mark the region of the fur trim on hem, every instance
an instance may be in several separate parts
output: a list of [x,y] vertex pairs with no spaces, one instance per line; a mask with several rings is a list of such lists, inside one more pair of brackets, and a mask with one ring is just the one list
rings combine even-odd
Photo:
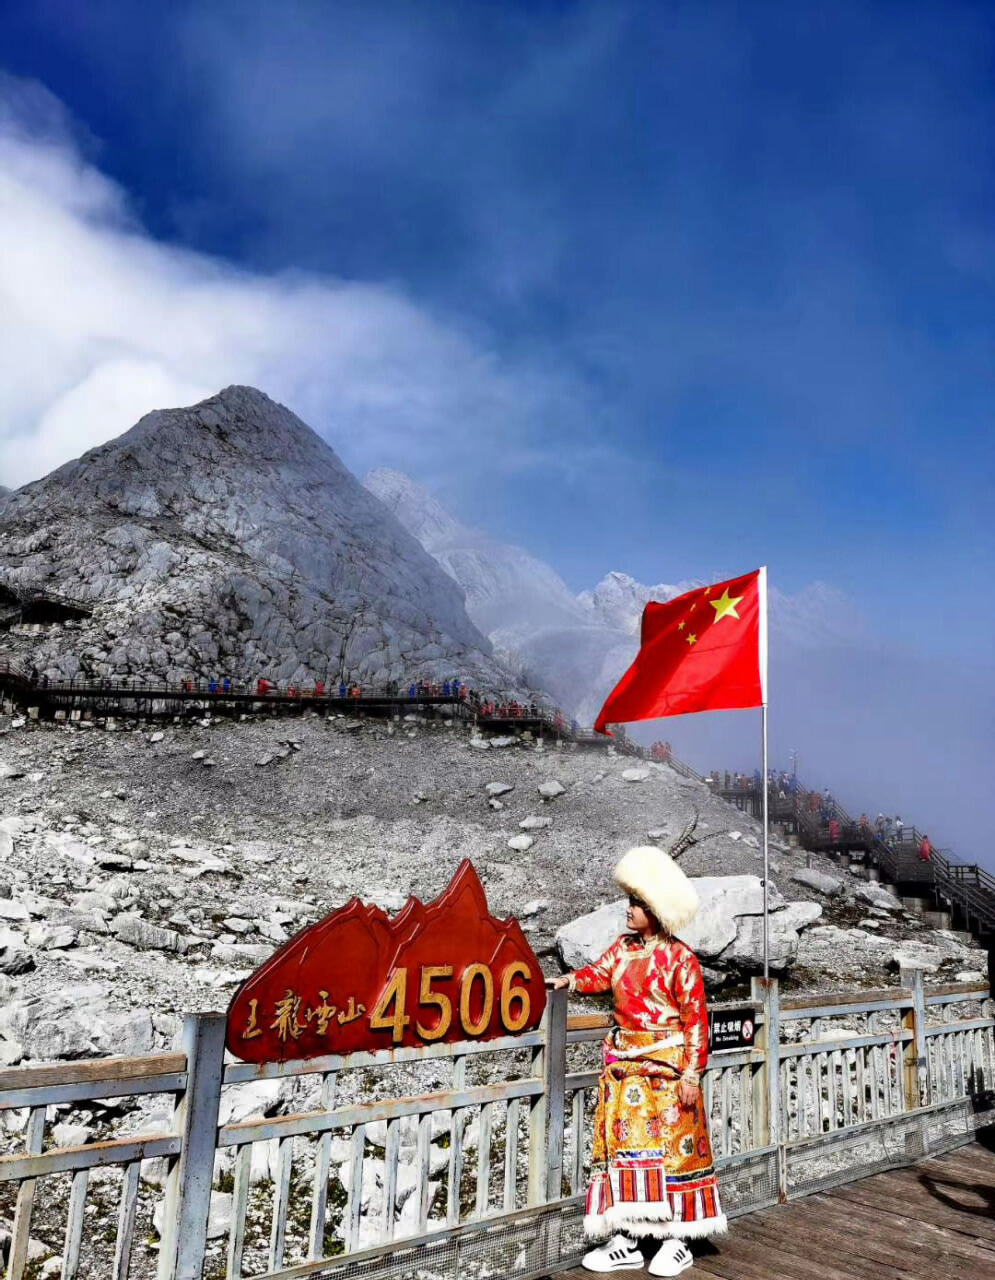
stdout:
[[629,1206],[619,1205],[613,1206],[603,1215],[584,1215],[583,1226],[585,1238],[593,1242],[606,1240],[619,1231],[635,1238],[652,1238],[661,1240],[671,1238],[688,1240],[724,1235],[728,1232],[728,1222],[724,1213],[716,1217],[684,1222],[673,1221],[669,1206],[641,1205],[635,1214]]

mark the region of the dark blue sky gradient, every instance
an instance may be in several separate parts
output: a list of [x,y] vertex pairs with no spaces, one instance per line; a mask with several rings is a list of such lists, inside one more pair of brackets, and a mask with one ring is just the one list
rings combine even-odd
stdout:
[[764,561],[786,591],[820,577],[841,588],[903,642],[930,653],[992,654],[992,415],[995,363],[995,66],[991,4],[397,3],[122,3],[10,0],[0,8],[0,55],[7,71],[40,81],[68,107],[91,159],[126,188],[138,217],[153,235],[263,272],[314,272],[392,287],[473,335],[501,361],[547,371],[558,389],[531,442],[544,460],[498,469],[422,463],[417,439],[405,456],[366,456],[361,441],[328,438],[353,468],[392,464],[428,483],[457,514],[550,560],[578,590],[618,567],[647,582],[736,573]]

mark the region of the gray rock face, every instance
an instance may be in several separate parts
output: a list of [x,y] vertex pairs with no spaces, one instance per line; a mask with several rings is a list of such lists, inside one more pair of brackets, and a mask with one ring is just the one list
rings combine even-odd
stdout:
[[492,688],[515,687],[516,681],[492,659],[490,642],[468,620],[460,589],[378,500],[358,483],[328,446],[290,411],[252,388],[231,387],[196,406],[151,412],[126,434],[5,498],[0,516],[0,574],[17,583],[35,584],[93,607],[93,617],[32,636],[32,662],[49,677],[216,676],[304,680],[342,676],[367,682],[456,673]]

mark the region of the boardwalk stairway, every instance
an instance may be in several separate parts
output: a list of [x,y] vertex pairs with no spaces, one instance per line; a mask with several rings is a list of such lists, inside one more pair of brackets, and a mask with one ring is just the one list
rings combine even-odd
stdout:
[[[878,834],[868,824],[860,824],[834,799],[827,804],[819,794],[797,786],[783,797],[770,793],[770,818],[797,833],[801,847],[837,856],[858,852],[884,878],[906,893],[925,893],[941,908],[949,910],[963,927],[988,944],[995,938],[995,876],[977,864],[964,864],[951,850],[932,847],[927,860],[919,853],[925,835],[913,826],[903,828],[900,836]],[[829,821],[834,819],[838,828],[835,840],[830,834]]]

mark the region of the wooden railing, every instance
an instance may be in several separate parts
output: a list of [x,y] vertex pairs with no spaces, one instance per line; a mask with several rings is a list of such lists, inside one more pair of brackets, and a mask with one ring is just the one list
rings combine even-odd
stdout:
[[[539,1031],[504,1039],[261,1065],[224,1061],[224,1015],[196,1014],[185,1019],[183,1051],[149,1058],[100,1060],[0,1071],[0,1110],[28,1109],[22,1149],[0,1158],[0,1187],[16,1188],[7,1280],[24,1280],[34,1210],[42,1202],[49,1228],[54,1210],[64,1225],[61,1251],[64,1280],[86,1275],[197,1280],[206,1272],[235,1280],[362,1273],[365,1277],[465,1273],[474,1257],[494,1275],[524,1280],[573,1264],[582,1250],[582,1203],[606,1015],[567,1016],[567,994],[556,992]],[[986,987],[963,984],[924,991],[921,973],[904,971],[900,988],[779,998],[777,982],[754,980],[749,1008],[758,1029],[753,1048],[711,1054],[703,1085],[725,1210],[731,1216],[970,1141],[977,1126],[995,1121],[995,1027]],[[165,1129],[55,1149],[46,1142],[46,1110],[59,1104],[173,1094],[172,1120]],[[277,1079],[290,1097],[288,1115],[232,1114],[244,1086]],[[221,1178],[230,1187],[231,1209],[223,1246],[205,1244],[213,1185]],[[94,1230],[93,1183],[105,1194],[109,1175],[117,1187],[116,1226]],[[144,1161],[166,1166],[151,1198],[141,1179]],[[155,1254],[146,1246],[156,1206],[162,1235]],[[69,1177],[66,1191],[45,1189]]]

